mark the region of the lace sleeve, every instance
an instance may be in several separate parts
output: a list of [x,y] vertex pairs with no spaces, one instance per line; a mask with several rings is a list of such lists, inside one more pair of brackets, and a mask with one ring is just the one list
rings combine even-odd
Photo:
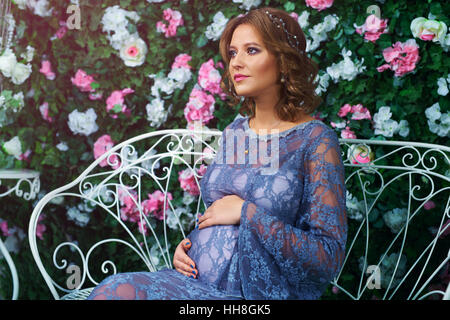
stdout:
[[[344,169],[340,155],[340,149],[338,140],[334,131],[318,127],[312,134],[311,144],[307,148],[304,165],[304,193],[295,225],[287,224],[267,210],[248,201],[244,202],[241,213],[242,241],[241,248],[249,252],[258,247],[267,252],[278,268],[281,277],[285,277],[290,284],[296,287],[301,283],[329,283],[340,269],[344,258],[347,230],[344,175]],[[252,262],[247,254],[248,265],[262,262]],[[273,281],[268,277],[260,282]],[[263,261],[268,265],[269,261]],[[247,245],[249,250],[244,249]]]

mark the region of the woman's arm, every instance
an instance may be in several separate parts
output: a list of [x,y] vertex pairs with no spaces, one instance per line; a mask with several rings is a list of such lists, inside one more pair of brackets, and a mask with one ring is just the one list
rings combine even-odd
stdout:
[[291,280],[298,281],[315,278],[321,282],[331,280],[339,270],[344,258],[347,232],[344,173],[343,165],[339,153],[340,152],[338,139],[334,132],[320,128],[321,134],[314,138],[315,143],[309,147],[306,155],[304,171],[304,192],[299,215],[295,225],[286,224],[268,211],[247,200],[243,203],[241,217],[241,226],[248,241],[258,241],[267,252],[274,258],[282,273]]

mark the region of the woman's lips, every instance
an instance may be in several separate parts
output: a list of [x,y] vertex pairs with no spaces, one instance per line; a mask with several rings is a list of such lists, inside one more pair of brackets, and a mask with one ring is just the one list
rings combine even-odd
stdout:
[[243,80],[249,77],[247,76],[238,76],[240,77],[236,77],[235,80],[236,81],[238,82]]

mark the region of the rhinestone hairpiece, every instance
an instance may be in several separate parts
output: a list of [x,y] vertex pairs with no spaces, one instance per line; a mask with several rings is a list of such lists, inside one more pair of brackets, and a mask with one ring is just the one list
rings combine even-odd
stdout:
[[304,52],[303,51],[299,49],[298,44],[299,46],[299,42],[296,35],[294,35],[288,32],[285,25],[285,22],[280,18],[271,14],[269,11],[265,11],[265,12],[269,17],[273,23],[278,27],[276,28],[280,28],[282,27],[287,37],[288,41],[291,46],[292,47],[300,52]]

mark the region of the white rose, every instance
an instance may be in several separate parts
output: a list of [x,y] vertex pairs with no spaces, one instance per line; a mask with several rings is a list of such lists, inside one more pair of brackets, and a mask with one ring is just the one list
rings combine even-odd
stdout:
[[121,48],[120,52],[120,56],[124,62],[126,66],[133,67],[142,65],[144,63],[147,52],[147,46],[145,42],[134,33],[129,39],[125,40]]
[[28,1],[29,0],[16,0],[12,3],[18,4],[16,5],[20,8],[19,9],[23,10],[26,9],[26,5]]
[[11,78],[11,79],[13,83],[18,85],[23,83],[30,75],[32,71],[31,64],[27,64],[27,65],[21,63],[17,63],[12,71]]
[[22,153],[22,148],[20,139],[19,139],[17,135],[10,140],[5,143],[4,142],[3,148],[6,153],[12,155],[17,159],[20,160],[20,156]]
[[77,110],[75,110],[69,114],[68,118],[69,118],[68,126],[74,134],[82,134],[88,137],[92,133],[97,131],[98,127],[95,121],[97,116],[94,110],[91,108],[84,113]]
[[5,52],[0,57],[0,70],[3,74],[4,76],[9,77],[10,77],[12,72],[14,68],[17,63],[17,61],[16,57],[10,48],[9,48],[5,50]]

